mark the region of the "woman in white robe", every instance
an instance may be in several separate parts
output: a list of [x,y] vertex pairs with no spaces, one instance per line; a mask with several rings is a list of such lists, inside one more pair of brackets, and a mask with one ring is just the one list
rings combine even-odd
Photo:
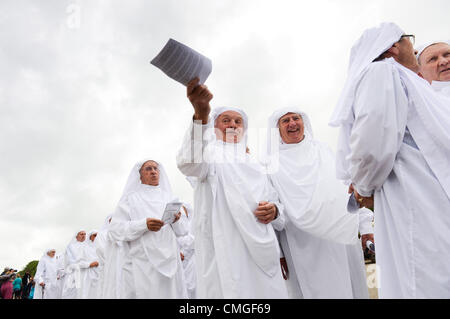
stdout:
[[[283,209],[279,204],[276,192],[271,186],[264,168],[247,151],[247,142],[246,131],[248,127],[247,115],[242,110],[235,108],[217,108],[212,113],[207,124],[199,124],[192,121],[177,156],[177,166],[183,174],[193,180],[195,215],[193,223],[197,276],[197,298],[288,298],[287,292],[280,268],[280,251],[274,228],[276,224],[282,228],[284,224]],[[217,139],[213,132],[216,120],[223,112],[232,111],[241,115],[244,122],[244,136],[240,142],[232,143]],[[278,210],[278,217],[270,223],[265,224],[258,221],[254,213],[261,201],[275,203]],[[194,160],[190,157],[194,154]]]
[[[347,204],[346,187],[335,176],[334,154],[327,145],[314,139],[309,117],[298,108],[284,108],[274,112],[269,119],[267,142],[268,147],[270,179],[278,193],[281,202],[285,208],[286,222],[285,228],[279,234],[280,242],[288,265],[289,275],[288,281],[291,298],[368,298],[363,251],[358,236],[358,229],[362,234],[373,233],[370,226],[372,214],[368,209],[362,209],[356,214],[347,213]],[[299,135],[295,142],[289,144],[281,138],[279,121],[287,114],[287,120],[291,120],[289,115],[295,116],[297,122],[291,125],[293,131],[304,132],[303,136]],[[363,216],[361,225],[363,229],[359,229],[359,215]]]
[[[384,23],[377,27],[366,30],[353,47],[350,61],[348,78],[340,99],[331,118],[330,125],[340,127],[340,132],[337,156],[337,177],[351,182],[358,194],[366,198],[374,195],[375,237],[379,298],[450,298],[450,292],[450,239],[448,235],[450,228],[450,178],[448,166],[450,159],[450,109],[439,94],[433,90],[427,81],[419,77],[403,59],[414,55],[413,45],[404,42],[404,32],[394,23]],[[403,53],[392,58],[376,61],[386,50]],[[413,69],[418,69],[417,61]]]
[[[113,215],[109,228],[109,232],[114,241],[122,241],[125,247],[124,257],[129,258],[131,269],[127,269],[123,283],[128,286],[122,287],[124,296],[131,296],[139,299],[174,298],[186,298],[187,294],[183,274],[183,269],[176,237],[185,235],[187,231],[180,220],[168,225],[164,224],[158,231],[150,231],[147,223],[149,218],[161,220],[166,204],[177,199],[173,195],[169,181],[162,164],[151,160],[139,161],[133,168],[130,174],[122,196]],[[140,169],[148,162],[156,162],[159,173],[159,185],[150,185],[141,183]],[[115,278],[107,277],[106,281],[114,281]]]
[[38,263],[36,272],[34,277],[35,285],[35,290],[34,294],[33,299],[59,299],[59,290],[57,278],[58,267],[55,255],[56,252],[55,249],[48,249],[41,258]]

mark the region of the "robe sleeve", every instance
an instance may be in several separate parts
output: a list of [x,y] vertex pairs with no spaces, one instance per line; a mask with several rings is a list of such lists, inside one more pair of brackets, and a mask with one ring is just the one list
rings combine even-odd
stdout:
[[369,234],[373,234],[374,230],[372,224],[373,216],[373,212],[370,210],[366,208],[362,208],[358,210],[359,220],[359,233],[362,235]]
[[184,219],[182,218],[181,218],[176,222],[172,223],[171,226],[176,236],[176,237],[180,237],[184,236],[188,234],[188,229]]
[[177,154],[177,165],[179,169],[185,176],[192,177],[196,177],[202,180],[207,176],[209,168],[209,164],[203,161],[203,154],[208,141],[204,138],[209,125],[204,125],[192,122],[184,137],[182,145]]
[[138,220],[131,220],[130,215],[130,207],[127,198],[125,198],[120,201],[109,226],[109,232],[110,238],[116,241],[133,241],[141,237],[144,233],[148,231],[146,219]]
[[35,281],[38,285],[44,282],[44,276],[45,268],[44,263],[42,260],[38,263],[36,271],[34,278],[35,276]]
[[349,156],[350,174],[353,185],[360,195],[368,197],[372,195],[374,191],[380,189],[393,168],[395,158],[401,146],[406,126],[408,99],[398,73],[393,66],[383,62],[376,62],[371,65],[359,84],[356,94],[354,106],[354,121],[350,137],[350,146],[351,152]]
[[268,195],[269,200],[268,201],[274,204],[277,208],[277,216],[271,223],[274,229],[278,231],[279,231],[283,230],[285,226],[285,222],[284,207],[281,203],[279,199],[278,194],[272,184],[272,183],[268,177],[268,187],[269,197]]

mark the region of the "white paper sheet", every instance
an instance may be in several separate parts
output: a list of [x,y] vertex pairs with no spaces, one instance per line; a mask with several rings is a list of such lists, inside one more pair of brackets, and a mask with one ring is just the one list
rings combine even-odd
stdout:
[[204,83],[212,71],[212,64],[211,60],[187,46],[173,39],[170,39],[160,52],[150,63],[158,68],[171,78],[181,83],[186,86],[189,81],[196,77],[200,78],[200,84]]
[[176,214],[180,211],[182,204],[181,202],[170,202],[168,203],[167,203],[161,220],[165,223],[163,224],[169,224],[173,223]]

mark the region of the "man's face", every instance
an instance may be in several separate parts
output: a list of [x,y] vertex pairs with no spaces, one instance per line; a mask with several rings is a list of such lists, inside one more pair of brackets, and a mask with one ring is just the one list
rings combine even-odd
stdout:
[[226,111],[218,116],[215,123],[215,130],[216,138],[225,142],[232,143],[239,143],[244,135],[244,121],[242,116],[240,113],[233,111]]
[[95,233],[91,234],[92,235],[88,238],[93,242],[94,242],[97,235],[97,233]]
[[404,37],[393,45],[398,49],[396,56],[395,54],[394,59],[405,67],[417,73],[419,70],[419,66],[417,60],[415,56],[415,52],[413,44],[409,38]]
[[159,172],[158,165],[156,162],[152,161],[146,161],[142,166],[140,170],[140,179],[142,184],[157,186],[159,185]]
[[294,113],[287,113],[279,119],[278,124],[281,137],[284,143],[289,144],[293,144],[298,143],[302,141],[304,137],[304,125],[302,117],[298,114]]
[[52,258],[55,256],[56,251],[54,250],[50,250],[52,251],[47,252],[47,255]]
[[445,43],[436,43],[426,48],[419,57],[420,73],[428,82],[437,81],[450,81],[450,45]]
[[84,231],[80,231],[77,235],[76,237],[77,241],[82,242],[85,240],[86,236],[86,232]]

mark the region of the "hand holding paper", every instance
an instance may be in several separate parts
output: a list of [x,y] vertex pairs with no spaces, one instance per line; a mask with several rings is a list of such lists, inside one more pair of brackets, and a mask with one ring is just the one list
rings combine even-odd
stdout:
[[187,86],[188,82],[197,77],[199,78],[199,83],[202,84],[205,82],[212,70],[212,63],[210,59],[187,46],[173,39],[170,39],[160,52],[150,63],[158,68],[171,78]]
[[170,224],[176,221],[176,216],[179,212],[181,208],[182,204],[181,202],[169,202],[167,204],[161,220],[165,223],[163,224]]

